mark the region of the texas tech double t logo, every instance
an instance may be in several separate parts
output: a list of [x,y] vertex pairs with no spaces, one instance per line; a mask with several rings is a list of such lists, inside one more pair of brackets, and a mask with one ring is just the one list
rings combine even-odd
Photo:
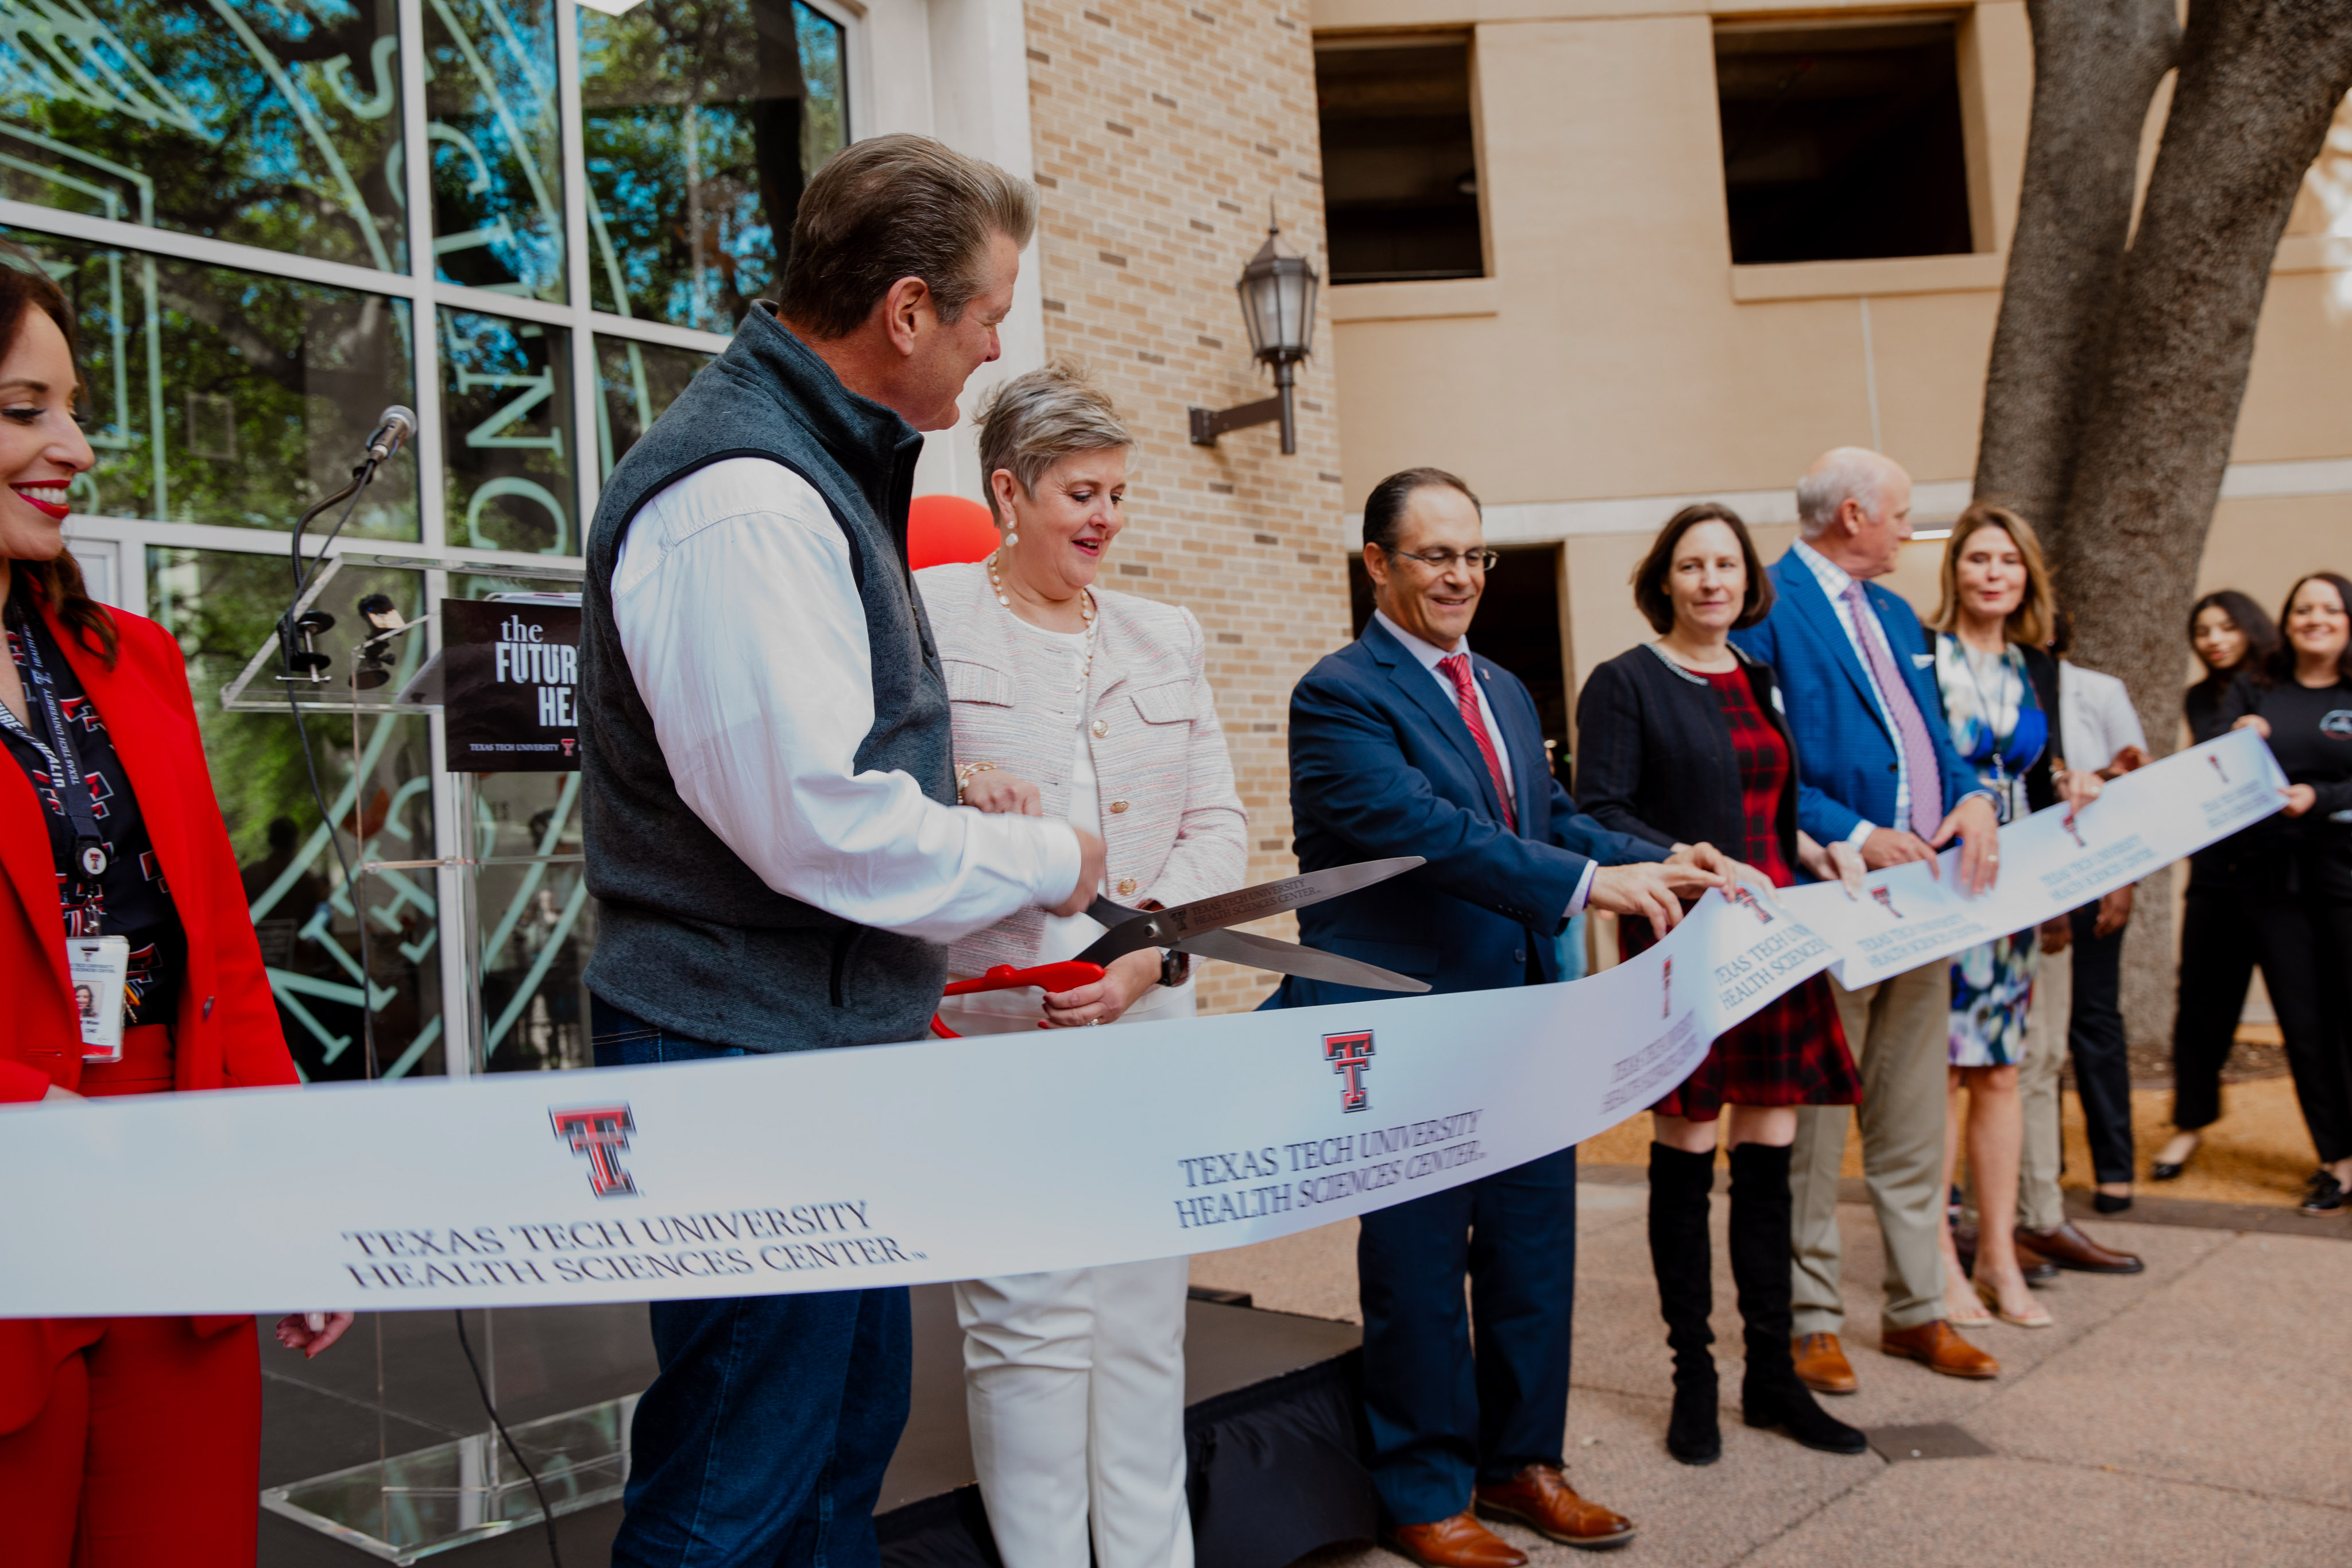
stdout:
[[1331,1063],[1335,1073],[1343,1077],[1342,1105],[1343,1112],[1360,1112],[1369,1108],[1369,1096],[1362,1076],[1369,1069],[1374,1051],[1372,1031],[1362,1031],[1323,1036],[1326,1060]]
[[617,1155],[627,1150],[635,1127],[630,1106],[624,1104],[550,1110],[555,1136],[567,1141],[573,1153],[586,1155],[593,1194],[600,1198],[637,1195],[634,1177],[619,1165]]

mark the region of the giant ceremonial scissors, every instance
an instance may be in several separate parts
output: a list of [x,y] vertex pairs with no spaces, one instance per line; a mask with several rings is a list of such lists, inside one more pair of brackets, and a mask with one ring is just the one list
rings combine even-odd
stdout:
[[[1426,863],[1423,856],[1405,856],[1366,862],[1271,882],[1155,912],[1133,909],[1098,895],[1087,913],[1108,929],[1074,959],[1025,968],[996,965],[980,977],[949,984],[946,996],[1034,986],[1052,993],[1099,982],[1109,961],[1147,947],[1163,947],[1278,973],[1377,990],[1418,993],[1430,990],[1428,983],[1349,958],[1231,927],[1285,911],[1295,910],[1372,885]],[[942,1038],[960,1038],[935,1016],[931,1027]]]

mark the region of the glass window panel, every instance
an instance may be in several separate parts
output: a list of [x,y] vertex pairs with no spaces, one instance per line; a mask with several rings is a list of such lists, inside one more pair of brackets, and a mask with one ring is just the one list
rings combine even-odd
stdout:
[[[535,858],[537,864],[483,864],[476,873],[475,906],[481,943],[480,995],[488,1071],[536,1071],[593,1066],[586,1024],[588,1002],[583,974],[594,946],[595,904],[587,892],[583,863],[547,858],[583,853],[578,772],[506,772],[477,774],[471,853],[481,860]],[[577,585],[538,579],[466,574],[451,577],[452,592],[469,599],[569,591]]]
[[[307,507],[342,486],[386,404],[415,402],[408,302],[18,231],[1,231],[31,251],[76,304],[96,467],[75,481],[70,504],[82,513],[286,530]],[[362,495],[346,534],[415,540],[418,536],[415,458],[404,452]]]
[[[483,866],[477,873],[476,904],[482,946],[481,1003],[488,1071],[535,1071],[593,1066],[587,1030],[588,996],[583,977],[594,943],[594,902],[589,895],[583,863],[541,861],[537,863]],[[582,854],[579,773],[514,772],[479,776],[476,794],[476,852],[484,858]]]
[[397,5],[391,0],[12,0],[0,6],[0,195],[68,211],[156,226],[393,272],[406,271],[402,196]]
[[432,145],[435,253],[438,277],[454,283],[553,301],[564,299],[562,159],[557,102],[553,0],[426,0],[424,19],[427,57],[428,138]]
[[589,203],[592,299],[597,308],[718,331],[730,330],[750,303],[779,281],[792,218],[807,179],[845,143],[847,122],[842,26],[797,0],[673,0],[633,7],[617,16],[581,9],[583,105]]
[[604,477],[711,358],[702,352],[599,335],[595,336],[601,397],[597,407],[600,477]]
[[582,546],[574,524],[578,494],[567,433],[573,428],[569,330],[445,308],[440,312],[446,537],[457,546],[560,555],[578,553]]
[[[289,1048],[307,1080],[365,1077],[362,998],[372,995],[378,1077],[413,1076],[443,1071],[436,875],[425,870],[362,875],[359,887],[369,926],[367,969],[373,985],[362,993],[358,918],[309,782],[300,734],[291,715],[222,712],[217,693],[268,638],[290,595],[289,567],[281,556],[151,547],[146,563],[152,614],[183,644],[213,782],[238,862]],[[320,789],[354,862],[435,859],[428,723],[422,716],[360,718],[311,709],[301,719]],[[405,617],[417,614],[425,579],[418,571],[345,570],[333,578],[318,605],[338,620],[320,643],[343,671],[359,639],[357,601],[373,591],[390,595]],[[404,638],[394,679],[404,682],[423,655],[422,638]]]

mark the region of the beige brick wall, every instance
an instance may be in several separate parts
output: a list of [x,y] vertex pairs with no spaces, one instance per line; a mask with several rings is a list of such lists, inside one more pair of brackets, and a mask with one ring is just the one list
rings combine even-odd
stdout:
[[[1209,635],[1209,669],[1249,818],[1252,881],[1292,871],[1286,746],[1288,694],[1297,676],[1349,635],[1329,313],[1319,308],[1313,358],[1298,375],[1298,454],[1284,458],[1274,425],[1227,434],[1214,450],[1189,444],[1187,405],[1227,406],[1267,396],[1270,379],[1252,363],[1234,283],[1264,238],[1270,198],[1289,243],[1326,271],[1313,66],[1305,0],[1030,0],[1027,11],[1034,158],[1044,207],[1040,243],[1047,351],[1082,359],[1111,392],[1141,440],[1131,468],[1127,529],[1113,552],[1108,586],[1189,607]],[[1202,1009],[1225,1012],[1255,1005],[1273,983],[1260,973],[1212,963],[1202,969]],[[1262,929],[1295,936],[1288,919]]]

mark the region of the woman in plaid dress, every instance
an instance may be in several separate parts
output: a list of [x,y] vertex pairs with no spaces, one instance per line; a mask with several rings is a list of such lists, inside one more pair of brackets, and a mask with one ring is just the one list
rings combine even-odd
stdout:
[[[1742,520],[1727,507],[1706,503],[1684,508],[1668,521],[1633,579],[1636,602],[1661,637],[1597,667],[1579,700],[1578,799],[1580,808],[1608,827],[1667,845],[1707,841],[1744,860],[1753,881],[1786,887],[1801,864],[1813,878],[1859,883],[1863,864],[1850,845],[1825,851],[1796,828],[1796,760],[1772,669],[1730,646],[1727,632],[1764,619],[1774,594]],[[1744,1419],[1752,1427],[1781,1427],[1808,1448],[1854,1455],[1866,1449],[1862,1433],[1822,1412],[1795,1374],[1791,1355],[1790,1161],[1798,1106],[1856,1103],[1861,1085],[1825,977],[1817,975],[1720,1037],[1687,1080],[1654,1107],[1648,1236],[1675,1370],[1667,1448],[1685,1464],[1711,1464],[1720,1454],[1717,1377],[1711,1355],[1712,1258],[1707,1218],[1719,1121],[1728,1119],[1731,1260],[1745,1330]],[[1631,953],[1649,945],[1648,931],[1621,925],[1621,940]]]

